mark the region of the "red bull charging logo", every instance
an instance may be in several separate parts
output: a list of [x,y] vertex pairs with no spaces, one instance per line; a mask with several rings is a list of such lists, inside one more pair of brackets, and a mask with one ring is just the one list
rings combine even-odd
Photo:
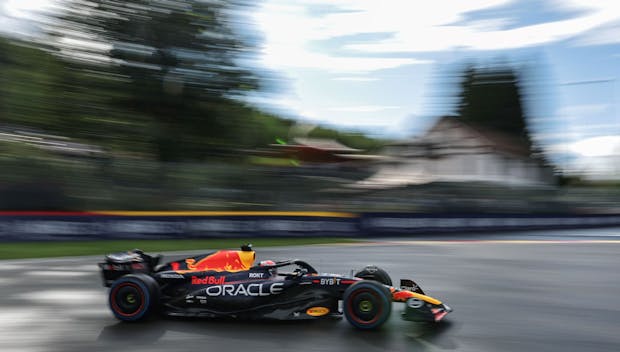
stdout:
[[185,260],[188,270],[197,271],[226,271],[230,272],[247,270],[252,266],[254,259],[254,252],[232,251],[219,251],[197,261],[192,258]]

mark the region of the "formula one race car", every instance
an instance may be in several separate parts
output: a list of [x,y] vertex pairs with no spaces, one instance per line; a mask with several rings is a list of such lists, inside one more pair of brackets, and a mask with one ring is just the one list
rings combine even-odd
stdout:
[[[255,265],[255,254],[250,245],[243,245],[240,250],[223,250],[158,265],[161,256],[150,256],[138,250],[107,255],[104,262],[100,263],[105,287],[109,287],[109,305],[116,318],[123,321],[135,321],[143,319],[157,311],[170,316],[292,320],[344,316],[355,327],[361,329],[374,329],[385,323],[391,314],[392,302],[401,302],[406,305],[401,317],[406,320],[426,322],[438,322],[452,310],[440,301],[427,295],[411,280],[401,280],[401,287],[393,287],[389,275],[381,269],[374,266],[368,266],[351,276],[332,274],[320,274],[309,264],[300,260],[262,261]],[[283,267],[290,267],[292,271],[282,272]]]

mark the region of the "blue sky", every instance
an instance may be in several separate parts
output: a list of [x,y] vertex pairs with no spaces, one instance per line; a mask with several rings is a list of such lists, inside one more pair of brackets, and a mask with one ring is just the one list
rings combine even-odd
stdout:
[[620,168],[609,163],[620,163],[620,1],[483,0],[422,2],[406,0],[267,0],[254,18],[264,34],[261,64],[282,74],[287,80],[283,91],[262,101],[289,113],[303,121],[337,126],[385,137],[407,137],[423,132],[438,116],[453,113],[459,68],[468,62],[481,63],[506,62],[523,69],[523,78],[532,135],[549,154],[568,168],[595,170],[604,173],[617,172]]
[[[253,65],[275,72],[284,79],[275,93],[252,97],[251,101],[265,108],[311,124],[323,124],[384,137],[405,138],[421,133],[439,116],[453,113],[459,70],[466,62],[488,63],[504,61],[524,69],[523,80],[532,135],[554,160],[575,170],[592,170],[603,174],[618,173],[620,166],[620,2],[589,0],[434,0],[429,2],[403,0],[264,0],[252,17],[262,37],[259,55]],[[35,10],[46,10],[51,0],[0,0],[0,29],[28,32],[24,20]]]

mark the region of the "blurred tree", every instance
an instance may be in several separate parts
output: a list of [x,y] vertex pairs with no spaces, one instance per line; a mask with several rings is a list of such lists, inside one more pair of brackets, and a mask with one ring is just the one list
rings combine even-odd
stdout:
[[363,151],[369,151],[376,152],[384,146],[387,141],[369,137],[360,133],[339,131],[319,126],[311,131],[308,135],[309,137],[320,138],[333,139],[349,147],[359,149]]
[[77,138],[88,142],[110,147],[116,146],[144,153],[147,148],[138,131],[144,131],[144,120],[139,126],[134,126],[139,119],[135,117],[130,122],[126,117],[130,115],[124,110],[115,109],[110,103],[112,99],[124,94],[119,88],[119,83],[110,76],[84,66],[79,66],[75,63],[64,62],[56,55],[57,51],[51,46],[37,42],[0,38],[0,121],[4,128],[28,130],[35,133],[52,134]]
[[59,60],[43,51],[33,47],[26,42],[9,40],[4,38],[0,38],[0,114],[3,124],[18,125],[52,129],[55,121],[52,117],[58,115],[59,105],[56,95],[60,77],[64,76],[63,67]]
[[[104,106],[108,106],[121,117],[120,125],[140,126],[139,135],[147,137],[159,159],[165,161],[198,158],[235,146],[237,130],[244,124],[244,117],[237,114],[240,103],[232,98],[259,87],[256,75],[241,67],[238,60],[253,51],[233,30],[234,15],[245,4],[238,1],[227,2],[191,0],[139,0],[130,2],[117,0],[74,0],[66,2],[50,32],[55,38],[54,43],[60,54],[70,62],[73,68],[97,79],[75,84],[85,94],[99,94],[99,90],[106,90]],[[104,137],[116,138],[114,133]]]
[[462,74],[461,91],[459,98],[458,109],[459,118],[464,122],[475,124],[479,126],[496,130],[521,139],[530,147],[532,142],[529,137],[523,106],[522,95],[520,88],[518,75],[512,68],[506,67],[477,68],[469,65]]

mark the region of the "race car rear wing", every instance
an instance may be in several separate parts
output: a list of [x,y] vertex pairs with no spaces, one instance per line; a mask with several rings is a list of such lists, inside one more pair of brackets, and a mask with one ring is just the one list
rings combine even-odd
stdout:
[[161,255],[153,256],[144,253],[142,250],[136,249],[130,251],[113,253],[105,256],[104,261],[98,264],[102,272],[103,285],[108,287],[117,279],[125,275],[132,273],[151,273],[158,264],[162,257]]

